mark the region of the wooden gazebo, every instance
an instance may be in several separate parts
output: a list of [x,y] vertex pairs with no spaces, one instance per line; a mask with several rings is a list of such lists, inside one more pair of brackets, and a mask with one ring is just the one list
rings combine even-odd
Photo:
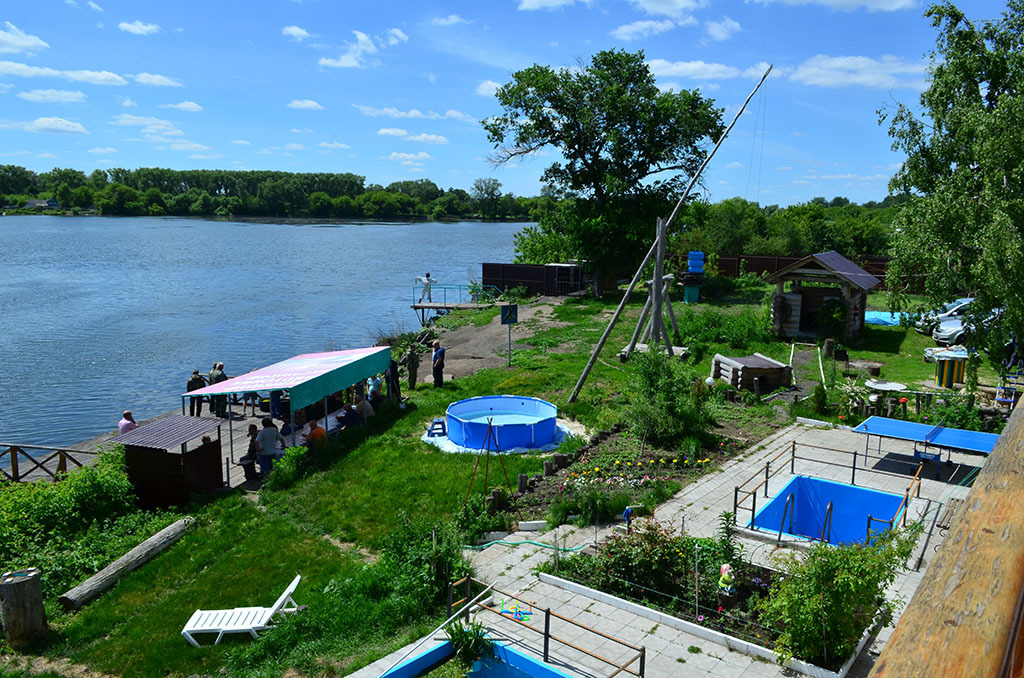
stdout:
[[[821,330],[819,312],[826,302],[833,299],[842,301],[846,310],[844,336],[848,338],[857,335],[864,327],[867,292],[881,283],[880,280],[835,251],[810,255],[768,276],[767,281],[776,283],[777,288],[772,297],[772,324],[774,332],[780,337],[795,338],[812,338],[817,336]],[[787,281],[791,287],[786,290]]]

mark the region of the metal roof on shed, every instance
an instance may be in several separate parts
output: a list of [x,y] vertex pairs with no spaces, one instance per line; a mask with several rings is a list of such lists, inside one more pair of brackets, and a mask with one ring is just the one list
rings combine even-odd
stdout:
[[195,417],[171,413],[114,438],[112,443],[167,450],[174,449],[185,443],[215,430],[226,422],[220,419]]
[[881,281],[836,251],[830,251],[822,253],[812,254],[771,274],[766,278],[773,283],[787,274],[803,267],[808,263],[813,261],[847,282],[866,291],[880,285]]

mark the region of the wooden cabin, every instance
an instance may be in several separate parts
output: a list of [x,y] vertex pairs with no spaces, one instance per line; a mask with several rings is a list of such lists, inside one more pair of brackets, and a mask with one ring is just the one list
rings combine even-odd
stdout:
[[792,383],[792,367],[756,352],[752,355],[741,357],[728,357],[716,353],[712,362],[711,379],[723,380],[738,389],[746,390],[761,394],[766,394],[781,387],[789,387]]
[[821,330],[819,313],[826,302],[833,299],[843,301],[846,311],[844,335],[847,339],[856,336],[864,327],[868,291],[881,284],[880,280],[835,251],[810,255],[768,276],[767,280],[777,286],[772,298],[772,327],[777,336],[785,338],[816,338]]

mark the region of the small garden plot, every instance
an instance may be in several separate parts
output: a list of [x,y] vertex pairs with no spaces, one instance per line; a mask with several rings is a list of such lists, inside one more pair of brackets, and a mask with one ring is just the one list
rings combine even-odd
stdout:
[[[920,532],[920,525],[882,534],[869,545],[832,546],[815,543],[805,556],[785,552],[775,558],[776,571],[751,563],[732,533],[730,513],[722,514],[719,531],[714,539],[675,533],[653,520],[643,521],[631,535],[614,537],[598,547],[595,555],[553,556],[540,570],[709,628],[774,650],[781,661],[794,657],[834,671],[850,657],[864,633],[878,621],[888,623],[897,600],[885,598],[885,593],[910,554]],[[725,563],[732,567],[732,595],[720,574]]]

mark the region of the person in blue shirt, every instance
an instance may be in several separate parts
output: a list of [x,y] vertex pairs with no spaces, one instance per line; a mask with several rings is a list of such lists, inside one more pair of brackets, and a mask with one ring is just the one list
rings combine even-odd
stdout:
[[381,395],[382,381],[378,375],[373,375],[366,381],[366,387],[370,404],[376,409],[379,405],[381,401]]
[[443,373],[445,358],[445,350],[441,345],[440,340],[434,340],[432,344],[433,348],[432,363],[434,387],[438,388],[443,386]]

